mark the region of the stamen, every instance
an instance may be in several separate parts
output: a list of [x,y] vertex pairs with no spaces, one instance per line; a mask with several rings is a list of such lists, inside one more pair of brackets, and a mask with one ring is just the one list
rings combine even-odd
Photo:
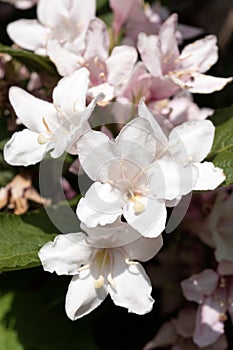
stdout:
[[126,257],[125,262],[127,265],[138,265],[138,262],[130,260],[131,259],[127,258]]
[[114,288],[115,289],[116,288],[116,284],[112,277],[112,275],[110,272],[107,277],[108,282],[109,282],[113,289]]
[[103,70],[104,69],[104,65],[100,62],[99,63],[99,58],[97,55],[94,59],[94,64],[99,68]]
[[51,133],[51,131],[44,117],[43,118],[42,120],[45,127],[48,133]]
[[140,213],[144,211],[145,209],[145,205],[139,201],[135,200],[134,203],[133,210],[134,208],[135,213]]
[[46,132],[44,133],[42,133],[38,135],[37,142],[41,145],[45,144],[51,139],[51,135],[53,134]]
[[101,288],[102,287],[103,287],[105,281],[103,275],[100,275],[98,279],[94,280],[94,287],[97,289]]
[[106,74],[104,72],[100,72],[102,73],[99,73],[99,77],[104,80],[106,80]]
[[84,265],[79,268],[78,267],[78,272],[89,269],[90,268],[90,264],[85,264],[87,265]]

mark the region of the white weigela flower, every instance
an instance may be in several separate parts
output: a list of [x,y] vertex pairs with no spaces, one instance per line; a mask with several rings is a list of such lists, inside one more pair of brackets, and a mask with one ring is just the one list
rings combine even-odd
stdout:
[[142,101],[139,106],[139,118],[134,119],[125,126],[113,142],[107,136],[99,132],[89,131],[78,140],[79,160],[85,172],[95,182],[80,201],[77,208],[77,215],[89,228],[114,222],[119,216],[123,215],[127,222],[136,230],[146,237],[152,237],[161,233],[165,227],[166,215],[166,206],[175,206],[183,196],[194,190],[214,189],[225,179],[222,170],[214,167],[212,163],[206,162],[200,163],[210,151],[214,136],[214,125],[209,121],[194,121],[185,123],[173,129],[167,137],[163,131]]
[[89,72],[84,68],[69,76],[60,80],[53,92],[53,104],[37,98],[22,89],[18,87],[11,87],[9,93],[9,99],[19,119],[27,128],[22,131],[14,133],[12,137],[5,146],[4,151],[4,157],[7,162],[12,165],[22,165],[26,166],[40,162],[48,151],[53,149],[51,156],[55,158],[61,156],[64,151],[72,153],[78,153],[72,146],[73,142],[89,127],[87,121],[95,106],[96,100],[93,100],[86,108],[86,96],[89,79]]
[[[37,14],[38,20],[20,19],[9,24],[7,28],[8,35],[16,44],[25,49],[33,51],[38,54],[45,55],[47,54],[47,44],[50,39],[56,39],[69,51],[82,52],[85,46],[85,36],[86,30],[91,19],[95,17],[96,4],[95,0],[87,0],[83,1],[77,0],[49,0],[40,0],[37,7]],[[25,33],[30,33],[30,35],[25,35]]]
[[[109,293],[115,305],[127,308],[129,312],[140,314],[144,314],[151,311],[154,301],[151,295],[152,288],[149,279],[141,265],[134,260],[146,261],[152,258],[160,249],[162,245],[162,236],[153,239],[143,238],[138,238],[138,234],[130,227],[124,223],[117,222],[113,225],[108,225],[104,228],[87,229],[84,225],[83,229],[87,231],[88,237],[83,233],[74,233],[59,235],[55,238],[54,242],[49,242],[43,246],[39,252],[39,256],[45,271],[55,272],[59,275],[73,275],[66,297],[66,313],[71,320],[75,320],[89,313],[99,306]],[[127,241],[134,240],[130,243],[125,243],[119,246],[119,244],[123,235]]]
[[154,159],[156,151],[156,140],[149,122],[142,118],[137,118],[128,123],[121,131],[117,138],[113,141],[108,138],[105,134],[95,131],[90,131],[81,137],[77,145],[81,166],[90,178],[95,181],[87,192],[85,198],[80,199],[77,209],[77,214],[80,220],[85,223],[88,227],[96,227],[98,224],[103,225],[114,222],[117,218],[123,215],[129,224],[143,235],[147,237],[153,237],[159,235],[165,227],[166,215],[166,209],[164,200],[158,199],[154,190],[154,179],[150,176],[149,171]]

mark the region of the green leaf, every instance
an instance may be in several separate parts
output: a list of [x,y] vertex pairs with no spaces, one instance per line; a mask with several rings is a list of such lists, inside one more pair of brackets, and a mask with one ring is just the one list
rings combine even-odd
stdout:
[[9,312],[13,302],[13,297],[14,297],[13,293],[9,293],[4,295],[0,295],[0,349],[7,350],[23,350],[23,346],[21,345],[19,340],[18,337],[17,331],[12,328],[11,325],[7,325],[4,321],[4,319],[8,312]]
[[48,219],[47,214],[43,211],[35,211],[22,216],[16,216],[18,215],[0,213],[0,223],[1,227],[0,234],[0,271],[19,269],[41,265],[37,253],[42,245],[54,238],[56,230]]
[[101,11],[106,5],[107,7],[107,5],[109,1],[107,0],[97,0],[97,6],[96,7],[97,11]]
[[16,49],[0,44],[0,53],[3,53],[8,54],[22,63],[26,66],[29,70],[38,72],[45,71],[49,72],[51,75],[55,75],[57,76],[58,74],[54,65],[49,59],[48,57],[41,56],[28,51]]
[[213,115],[209,118],[213,123],[216,126],[218,126],[222,124],[227,121],[233,117],[233,104],[232,106],[224,108],[218,109],[215,111]]
[[[222,109],[222,117],[225,121],[217,126],[215,132],[215,136],[213,145],[210,153],[206,159],[213,162],[217,166],[223,169],[226,176],[225,184],[228,185],[233,183],[233,107]],[[219,109],[215,114],[215,119],[216,117],[219,121],[221,117]]]
[[[28,270],[16,271],[4,273],[0,276],[1,281],[0,294],[0,350],[62,350],[66,349],[73,350],[98,350],[94,337],[94,329],[92,323],[93,313],[75,322],[71,322],[65,313],[65,297],[71,276],[57,276],[54,274],[44,273],[40,267]],[[5,334],[5,343],[1,343],[1,326],[4,330]],[[15,338],[14,343],[11,338]]]

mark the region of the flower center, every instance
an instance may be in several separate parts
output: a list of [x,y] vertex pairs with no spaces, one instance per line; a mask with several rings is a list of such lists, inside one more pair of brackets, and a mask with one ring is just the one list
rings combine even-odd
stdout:
[[108,175],[113,178],[107,182],[114,188],[118,190],[122,193],[123,200],[128,203],[133,203],[133,209],[137,214],[143,212],[145,209],[145,205],[143,202],[144,197],[148,197],[148,189],[147,180],[145,176],[144,171],[135,164],[126,160],[121,159],[116,161],[111,168],[111,173]]
[[108,249],[104,248],[106,249],[102,249],[98,250],[95,256],[95,261],[99,269],[99,273],[100,273],[98,278],[94,280],[94,287],[97,289],[102,288],[105,282],[105,278],[103,273],[105,268],[107,268],[108,273],[107,274],[107,280],[114,289],[116,286],[114,280],[113,280],[111,271],[112,269],[112,261],[111,256]]

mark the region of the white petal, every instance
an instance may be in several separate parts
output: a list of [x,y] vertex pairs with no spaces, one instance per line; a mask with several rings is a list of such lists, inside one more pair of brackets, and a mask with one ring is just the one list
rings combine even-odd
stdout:
[[94,227],[98,225],[105,225],[114,222],[117,218],[122,212],[121,205],[121,201],[117,192],[113,190],[109,184],[103,184],[96,182],[89,189],[86,194],[85,198],[81,198],[78,204],[77,209],[77,214],[80,220],[85,223],[87,227]]
[[37,140],[38,138],[38,133],[33,132],[27,129],[25,129],[22,131],[14,133],[10,140],[7,143],[4,148],[4,158],[6,161],[8,163],[15,166],[26,166],[35,164],[41,161],[46,153],[49,149],[50,145],[48,144],[40,145]]
[[150,35],[148,36],[144,33],[140,33],[138,37],[138,49],[141,56],[143,62],[150,73],[153,76],[158,77],[156,76],[161,76],[163,75],[162,70],[161,54],[159,44],[159,40],[158,36],[154,35]]
[[112,271],[112,277],[117,288],[113,288],[110,284],[108,287],[109,294],[116,305],[127,308],[129,312],[132,312],[141,315],[150,312],[153,306],[154,301],[150,294],[151,294],[152,289],[150,281],[143,268],[140,264],[127,265],[124,260],[122,254],[116,251],[114,254],[114,263]]
[[87,90],[89,82],[89,71],[85,68],[81,68],[70,75],[61,79],[58,84],[53,91],[53,99],[55,106],[59,107],[64,113],[66,113],[68,118],[75,114],[76,114],[84,110],[86,106],[86,98]]
[[222,169],[217,167],[214,167],[213,163],[209,162],[206,162],[202,163],[195,163],[192,165],[198,169],[198,179],[195,185],[194,190],[213,190],[217,188],[225,179],[226,178]]
[[77,148],[79,155],[79,159],[83,169],[91,179],[99,181],[105,182],[109,180],[108,172],[113,160],[116,158],[114,152],[114,145],[104,133],[96,131],[91,130],[86,133],[78,140],[77,144]]
[[150,193],[151,192],[156,195],[157,198],[161,199],[165,199],[171,201],[175,199],[179,199],[183,195],[185,195],[193,190],[198,177],[198,173],[197,169],[189,165],[185,166],[181,166],[176,160],[171,157],[164,157],[154,162],[154,165],[149,168],[148,172]]
[[194,74],[192,75],[194,79],[186,84],[190,92],[195,93],[199,93],[203,94],[207,93],[208,94],[213,92],[216,91],[222,90],[228,83],[232,82],[232,78],[221,78],[207,75],[203,74]]
[[38,4],[37,11],[37,15],[41,23],[50,28],[53,28],[62,24],[67,15],[70,3],[70,0],[65,0],[61,1],[51,0],[49,2],[45,0],[40,0]]
[[127,252],[129,259],[133,260],[146,261],[150,260],[153,257],[158,253],[161,248],[163,244],[163,240],[162,235],[157,236],[159,237],[153,238],[146,238],[141,236],[134,241],[126,245],[124,245],[124,250]]
[[[112,248],[122,246],[127,247],[129,243],[138,241],[138,239],[142,237],[139,233],[126,223],[122,222],[120,218],[119,218],[111,224],[107,224],[103,226],[98,226],[93,228],[89,228],[82,222],[80,226],[83,231],[87,233],[88,237],[87,239],[90,245],[99,248]],[[127,250],[129,258],[134,259],[131,255],[133,250],[130,246]],[[159,243],[157,243],[156,247],[158,247]],[[152,247],[155,249],[155,245]],[[135,243],[137,246],[139,244]],[[141,249],[140,252],[141,254]]]
[[70,234],[57,235],[53,242],[52,241],[45,244],[40,250],[38,254],[43,266],[44,270],[52,273],[55,272],[59,275],[73,275],[77,274],[79,269],[81,265],[87,264],[92,253],[92,249],[88,246],[84,238],[84,233],[70,233]]
[[166,209],[164,202],[159,201],[155,198],[147,198],[145,205],[145,210],[139,214],[134,212],[133,205],[129,204],[128,206],[123,209],[123,214],[126,220],[129,224],[131,226],[145,237],[154,238],[160,235],[163,230],[164,230],[165,226],[166,218],[167,214]]
[[7,27],[7,32],[10,38],[18,45],[23,48],[31,51],[35,51],[36,53],[45,55],[46,53],[45,49],[47,40],[49,36],[49,29],[45,28],[39,24],[37,20],[31,20],[21,19],[11,23]]
[[18,117],[23,124],[29,129],[35,132],[41,133],[46,131],[46,128],[43,122],[43,117],[50,129],[53,129],[50,120],[56,121],[56,112],[54,108],[53,104],[35,97],[19,87],[14,86],[9,89],[9,98],[12,105]]
[[156,138],[154,137],[153,130],[149,122],[142,118],[135,118],[124,126],[119,134],[116,139],[115,145],[119,150],[119,154],[122,159],[129,160],[136,163],[138,167],[145,167],[149,165],[154,159],[156,152]]
[[77,69],[81,68],[80,64],[82,63],[83,59],[75,53],[71,52],[66,49],[62,47],[58,40],[52,40],[52,39],[48,41],[47,46],[47,53],[52,62],[54,63],[57,69],[59,74],[62,76],[67,76],[71,74]]
[[150,124],[153,129],[154,136],[159,144],[166,146],[168,142],[168,140],[165,134],[159,124],[156,120],[156,113],[154,117],[146,105],[143,98],[141,100],[138,107],[138,113],[140,117],[146,119]]
[[120,45],[122,46],[117,46],[113,48],[111,55],[108,59],[106,63],[107,64],[108,76],[108,82],[113,85],[115,86],[119,86],[126,83],[131,74],[132,71],[137,59],[137,52],[135,48],[125,45]]
[[101,101],[101,103],[105,104],[107,102],[111,101],[114,97],[114,87],[107,83],[105,83],[95,86],[91,87],[93,88],[88,89],[88,95],[93,98],[94,97],[98,96],[101,92],[104,96],[104,97]]
[[66,298],[66,302],[65,307],[67,315],[71,320],[76,320],[84,316],[92,311],[101,304],[104,299],[105,299],[107,295],[107,291],[104,287],[97,289],[94,286],[94,281],[92,276],[89,270],[83,270],[85,271],[80,271],[79,275],[74,276],[71,281],[67,293]]
[[174,128],[171,132],[169,136],[169,152],[179,161],[184,164],[190,162],[200,162],[207,156],[211,149],[213,143],[214,137],[215,128],[211,121],[207,120],[201,121],[192,121],[186,122],[181,125]]

